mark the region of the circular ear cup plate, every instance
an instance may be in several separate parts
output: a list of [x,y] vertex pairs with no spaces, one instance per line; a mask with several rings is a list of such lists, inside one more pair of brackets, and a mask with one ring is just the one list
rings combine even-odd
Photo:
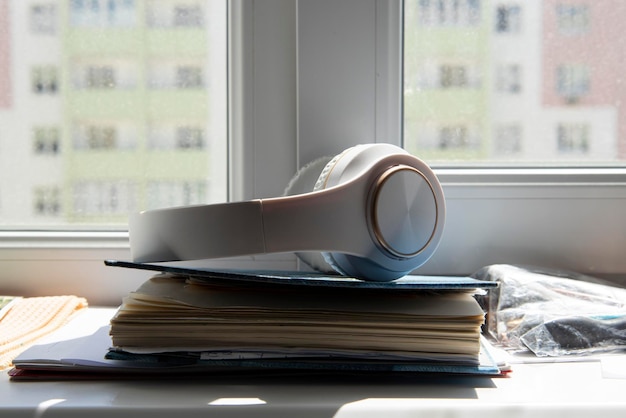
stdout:
[[417,256],[431,242],[438,222],[438,214],[437,202],[431,184],[418,169],[404,165],[399,165],[385,172],[378,180],[373,192],[372,207],[372,222],[373,232],[380,245],[394,256],[401,258]]

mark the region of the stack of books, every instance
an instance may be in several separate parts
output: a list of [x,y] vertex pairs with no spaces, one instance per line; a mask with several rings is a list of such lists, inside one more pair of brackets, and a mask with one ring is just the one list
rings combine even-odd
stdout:
[[[465,373],[500,372],[481,357],[481,327],[486,316],[474,297],[476,291],[494,284],[463,277],[408,276],[392,282],[366,282],[354,279],[297,273],[225,272],[147,265],[161,271],[127,296],[111,321],[110,333],[113,347],[108,357],[122,360],[145,359],[147,355],[164,362],[191,358],[195,364],[252,368],[376,371],[441,371]],[[138,267],[132,263],[121,263],[126,267]]]
[[145,375],[196,376],[212,378],[219,376],[270,375],[400,374],[407,376],[436,373],[497,376],[509,370],[499,366],[490,354],[489,346],[480,334],[486,316],[474,296],[498,284],[492,281],[481,281],[466,277],[409,276],[390,282],[369,282],[348,278],[304,273],[224,271],[113,261],[106,261],[108,265],[157,271],[135,291],[126,296],[118,309],[105,312],[91,309],[60,335],[30,349],[15,359],[12,379],[28,380],[80,378],[114,378]]

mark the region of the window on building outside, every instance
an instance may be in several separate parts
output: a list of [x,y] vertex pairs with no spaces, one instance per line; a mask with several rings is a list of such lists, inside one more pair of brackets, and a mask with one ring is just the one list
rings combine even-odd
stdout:
[[522,139],[523,135],[522,128],[520,125],[513,123],[504,123],[495,127],[494,138],[495,145],[494,150],[494,155],[511,156],[517,155],[522,152]]
[[44,217],[46,216],[54,218],[60,215],[61,209],[61,203],[60,199],[61,195],[59,186],[39,186],[34,189],[34,194],[33,198],[34,202],[34,211],[37,216]]
[[69,0],[69,21],[72,26],[89,28],[98,27],[132,27],[136,22],[136,12],[138,4],[143,3],[139,0]]
[[495,89],[497,92],[515,94],[520,93],[522,88],[521,83],[522,82],[521,65],[517,64],[505,64],[507,63],[498,65],[495,69]]
[[499,33],[519,33],[521,29],[521,7],[518,5],[504,4],[502,5],[496,5],[495,10],[495,30]]
[[51,95],[57,94],[59,87],[59,82],[57,68],[51,65],[37,65],[32,68],[32,90],[35,94],[42,95],[50,94]]
[[418,6],[419,10],[419,19],[424,25],[436,27],[441,26],[472,26],[477,24],[480,20],[480,0],[419,0]]
[[47,127],[37,126],[33,128],[33,153],[42,155],[44,154],[53,155],[60,153],[60,133],[58,128],[54,127]]
[[47,35],[55,35],[57,30],[57,13],[56,4],[52,2],[48,3],[33,4],[30,9],[31,16],[30,17],[30,25],[32,33]]
[[565,154],[576,153],[582,155],[588,154],[590,145],[589,142],[589,126],[585,124],[573,123],[568,124],[564,123],[557,126],[557,141],[558,151]]
[[572,2],[562,2],[556,6],[558,29],[561,34],[570,35],[582,34],[588,30],[590,23],[590,8],[593,9],[589,4]]

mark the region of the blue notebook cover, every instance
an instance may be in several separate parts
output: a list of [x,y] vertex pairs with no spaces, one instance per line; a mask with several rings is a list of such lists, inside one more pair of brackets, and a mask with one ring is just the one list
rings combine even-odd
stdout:
[[28,349],[17,357],[14,362],[15,369],[11,370],[12,380],[83,379],[115,379],[148,376],[166,376],[170,377],[198,375],[210,378],[221,376],[256,375],[269,376],[273,373],[277,375],[334,375],[351,374],[410,375],[430,374],[500,376],[504,373],[491,355],[489,343],[482,340],[479,364],[467,364],[421,361],[393,361],[339,358],[331,359],[318,358],[262,359],[228,359],[206,360],[190,353],[171,353],[137,354],[110,350],[111,342],[108,325],[101,325],[103,316],[98,314],[98,310],[92,309],[75,321],[88,323],[95,331],[90,334],[38,344]]
[[484,281],[462,276],[434,276],[410,275],[388,282],[365,281],[338,275],[334,276],[317,273],[290,271],[224,270],[201,268],[182,267],[155,263],[139,263],[115,260],[105,260],[106,266],[129,268],[188,276],[198,280],[204,280],[214,282],[238,282],[243,285],[284,285],[323,288],[366,289],[392,290],[399,291],[403,290],[412,291],[418,290],[441,291],[452,291],[493,288],[499,285],[494,281]]
[[120,361],[145,371],[177,373],[183,372],[240,371],[252,372],[257,371],[290,373],[349,374],[371,373],[388,374],[431,374],[500,376],[503,372],[488,354],[482,353],[480,364],[457,364],[442,362],[363,360],[340,358],[329,360],[311,358],[278,360],[274,359],[220,360],[198,360],[186,362],[172,355],[138,354],[110,351],[105,358],[112,361]]

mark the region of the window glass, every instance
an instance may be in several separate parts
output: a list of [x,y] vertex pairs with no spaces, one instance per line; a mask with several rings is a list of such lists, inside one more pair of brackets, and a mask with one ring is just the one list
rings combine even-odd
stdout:
[[102,226],[125,228],[129,212],[182,204],[205,203],[226,200],[226,2],[209,0],[10,0],[0,2],[0,218],[5,228]]
[[624,39],[626,31],[621,23],[626,17],[626,2],[619,0],[406,0],[404,18],[404,146],[431,163],[455,164],[556,165],[621,165],[626,159],[626,87],[622,70],[626,62],[626,50],[613,40]]

